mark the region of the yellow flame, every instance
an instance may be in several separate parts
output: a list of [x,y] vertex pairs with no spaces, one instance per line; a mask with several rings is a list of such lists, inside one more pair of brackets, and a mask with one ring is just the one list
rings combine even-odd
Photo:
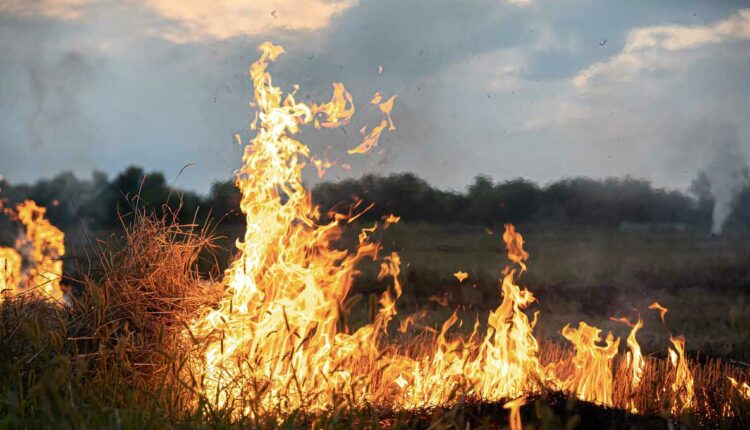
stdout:
[[63,263],[60,258],[65,254],[64,239],[64,233],[48,221],[45,216],[46,208],[38,206],[33,200],[27,200],[17,206],[17,218],[25,227],[25,237],[18,240],[16,244],[17,248],[28,247],[33,264],[28,274],[27,283],[29,288],[36,288],[39,293],[56,300],[61,300],[63,295],[61,284]]
[[461,284],[464,280],[468,279],[469,275],[467,272],[459,271],[458,271],[453,274],[453,275]]
[[727,377],[733,388],[735,388],[740,396],[744,399],[750,400],[750,385],[744,382],[740,384],[737,380],[731,377]]
[[[338,220],[328,224],[319,224],[318,213],[302,183],[301,174],[304,159],[310,157],[309,149],[293,137],[302,125],[312,123],[319,114],[325,117],[322,126],[333,127],[347,123],[354,111],[350,95],[341,84],[334,84],[334,93],[330,102],[309,106],[295,101],[293,94],[284,96],[280,88],[273,86],[267,67],[284,49],[267,42],[260,46],[261,57],[250,69],[256,105],[259,111],[257,133],[243,155],[243,164],[237,173],[237,184],[242,194],[241,209],[245,215],[246,227],[244,238],[236,244],[241,254],[226,272],[226,294],[219,307],[205,312],[190,327],[192,335],[209,341],[201,365],[205,392],[221,404],[249,395],[254,396],[266,407],[314,407],[329,404],[334,394],[343,391],[363,395],[352,374],[352,364],[375,356],[377,339],[385,326],[395,313],[395,299],[402,293],[398,278],[400,260],[395,253],[384,258],[379,278],[394,278],[393,288],[384,294],[376,321],[350,334],[340,328],[341,306],[349,291],[355,273],[355,264],[364,257],[376,258],[378,249],[364,230],[360,237],[361,243],[354,255],[330,246],[341,234]],[[264,387],[248,394],[252,382]]]
[[[226,293],[217,307],[202,311],[189,327],[190,335],[207,346],[192,368],[201,377],[199,384],[205,396],[220,405],[239,406],[239,413],[256,413],[255,407],[287,412],[296,408],[317,409],[331,407],[342,394],[351,405],[369,403],[403,408],[441,405],[450,402],[458,392],[492,401],[518,399],[505,404],[511,411],[511,428],[520,428],[520,407],[527,395],[549,387],[563,390],[585,400],[613,406],[613,363],[620,341],[610,333],[602,339],[600,330],[581,321],[576,329],[566,325],[561,334],[575,346],[575,354],[545,366],[540,363],[538,343],[534,335],[537,313],[531,319],[526,311],[536,300],[532,292],[518,285],[529,255],[524,249],[524,239],[511,224],[506,225],[502,237],[510,262],[499,282],[502,301],[482,325],[478,318],[469,336],[461,336],[450,332],[463,324],[455,311],[437,330],[423,328],[433,339],[406,351],[388,340],[388,325],[397,313],[396,302],[402,293],[399,255],[395,252],[379,258],[380,246],[371,241],[380,224],[360,227],[358,246],[352,251],[333,247],[341,235],[341,225],[351,224],[373,206],[359,208],[361,200],[346,214],[332,214],[332,222],[323,223],[300,177],[307,159],[319,168],[308,147],[293,137],[306,124],[327,128],[348,123],[355,111],[351,97],[341,84],[335,84],[331,102],[308,106],[273,85],[267,67],[284,49],[266,42],[260,46],[261,58],[250,67],[257,113],[256,135],[245,149],[236,180],[247,225],[243,238],[236,243],[239,255],[225,274]],[[389,285],[379,299],[370,300],[370,322],[352,331],[346,324],[346,299],[362,258],[380,259],[378,278]],[[692,378],[684,358],[684,342],[676,338],[669,353],[675,368],[674,401],[680,411],[692,405]],[[384,102],[378,93],[370,102],[378,106],[384,118],[369,134],[364,127],[365,141],[349,153],[365,153],[375,146],[384,128],[394,129],[390,114],[395,96]],[[643,380],[645,362],[635,335],[643,325],[640,320],[633,326],[627,341],[630,385],[637,388]],[[399,330],[404,333],[426,315],[421,312],[400,320]],[[382,217],[386,227],[400,220],[393,214]],[[459,271],[453,275],[461,282],[469,274]],[[445,304],[448,296],[433,299]]]
[[[562,381],[562,386],[565,391],[575,393],[580,399],[612,406],[613,378],[612,362],[618,351],[619,339],[615,339],[612,334],[608,333],[605,339],[601,339],[601,330],[580,321],[578,328],[572,328],[567,324],[562,330],[562,335],[575,346],[576,352],[572,362],[574,370],[568,378]],[[603,341],[605,345],[598,345]]]
[[684,354],[685,348],[685,340],[683,336],[674,337],[670,336],[670,341],[675,349],[669,348],[668,351],[670,361],[675,371],[673,382],[671,386],[674,398],[672,404],[672,412],[675,414],[681,413],[687,410],[693,405],[694,391],[694,381]]
[[11,248],[5,247],[0,247],[0,301],[5,294],[14,294],[18,292],[20,282],[21,266],[22,261],[21,256],[18,252]]
[[[65,254],[64,239],[64,233],[46,219],[46,208],[39,206],[33,200],[27,200],[16,206],[15,211],[5,207],[3,211],[22,223],[24,227],[23,235],[18,238],[15,243],[15,249],[0,246],[0,289],[4,296],[28,292],[29,294],[46,299],[50,298],[59,301],[63,299],[63,291],[61,285],[63,264],[61,257]],[[24,257],[28,260],[27,269],[21,270]]]
[[521,397],[508,402],[503,405],[503,408],[510,410],[509,421],[509,426],[511,430],[522,430],[523,428],[521,416],[520,411],[521,407],[527,403],[525,397]]

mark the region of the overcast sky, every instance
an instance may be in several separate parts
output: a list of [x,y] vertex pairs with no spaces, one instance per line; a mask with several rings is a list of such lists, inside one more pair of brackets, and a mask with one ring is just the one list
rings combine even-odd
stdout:
[[[249,137],[251,87],[246,68],[258,57],[257,46],[265,39],[284,46],[288,52],[270,67],[276,83],[288,88],[298,82],[301,96],[320,101],[330,96],[332,82],[342,82],[354,97],[359,112],[347,129],[324,133],[305,128],[300,138],[316,152],[354,166],[350,172],[334,166],[325,178],[332,179],[369,173],[414,172],[439,187],[461,189],[479,173],[499,180],[521,176],[541,183],[567,176],[605,177],[628,174],[649,179],[659,186],[685,188],[700,169],[714,166],[729,147],[735,162],[750,152],[750,3],[719,1],[494,0],[490,1],[324,0],[180,0],[0,0],[0,174],[13,182],[30,181],[70,169],[84,177],[97,168],[113,174],[131,163],[163,171],[171,181],[187,163],[196,163],[180,177],[178,185],[205,192],[213,181],[228,178],[240,162],[240,149],[232,140],[236,133]],[[398,130],[383,136],[377,148],[367,155],[346,155],[345,150],[360,144],[359,127],[380,120],[366,105],[374,92],[399,95],[392,114]]]

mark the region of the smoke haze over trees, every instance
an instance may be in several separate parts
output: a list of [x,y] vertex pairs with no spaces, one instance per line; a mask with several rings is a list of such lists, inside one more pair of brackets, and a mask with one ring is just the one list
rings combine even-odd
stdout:
[[[715,207],[710,176],[704,172],[698,175],[687,193],[653,187],[649,181],[628,177],[599,180],[581,177],[563,179],[542,186],[521,178],[499,181],[481,175],[463,192],[437,189],[413,174],[405,173],[386,176],[369,175],[337,182],[322,182],[312,188],[313,199],[324,215],[333,210],[346,213],[355,202],[361,202],[355,212],[371,206],[360,219],[372,221],[392,213],[406,221],[436,223],[458,223],[490,226],[505,223],[541,223],[638,229],[687,229],[704,232],[711,232]],[[142,168],[131,166],[110,180],[105,173],[95,172],[90,178],[81,179],[68,172],[30,184],[16,184],[0,181],[0,196],[10,205],[29,198],[48,208],[49,218],[63,229],[78,225],[79,220],[92,229],[111,229],[119,224],[119,216],[132,212],[134,204],[159,212],[167,209],[176,212],[182,222],[192,222],[197,210],[199,221],[209,215],[226,223],[242,223],[243,217],[239,210],[239,193],[231,180],[214,183],[209,194],[205,196],[173,188],[161,172],[145,172]],[[727,204],[724,226],[727,231],[750,232],[750,186],[745,185],[736,192]]]

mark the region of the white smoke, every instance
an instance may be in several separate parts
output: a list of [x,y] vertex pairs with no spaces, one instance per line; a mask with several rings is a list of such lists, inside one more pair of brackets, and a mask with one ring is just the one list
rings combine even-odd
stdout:
[[728,216],[730,215],[732,204],[737,193],[749,184],[747,173],[747,162],[746,155],[740,145],[736,133],[732,133],[724,136],[722,140],[718,141],[712,161],[706,166],[706,175],[714,201],[712,224],[712,233],[717,234],[721,233]]

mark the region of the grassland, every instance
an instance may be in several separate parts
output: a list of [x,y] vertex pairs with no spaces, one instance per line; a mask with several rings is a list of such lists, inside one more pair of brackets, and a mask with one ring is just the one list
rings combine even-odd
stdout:
[[[184,380],[171,380],[167,375],[185,365],[186,358],[176,340],[165,336],[181,322],[172,315],[189,315],[191,309],[210,298],[192,272],[184,272],[199,255],[195,250],[202,247],[213,252],[200,254],[203,274],[219,277],[240,227],[224,226],[218,231],[224,237],[215,244],[172,228],[148,224],[96,250],[73,245],[67,273],[80,299],[62,313],[36,303],[5,301],[0,316],[0,428],[323,428],[327,429],[376,428],[507,428],[508,413],[500,403],[486,403],[472,398],[459,398],[454,405],[426,410],[397,411],[365,406],[351,407],[343,404],[318,414],[265,415],[235,419],[230,410],[215,407],[212,401],[196,395],[197,403],[185,401],[199,389]],[[750,299],[748,288],[748,252],[742,238],[713,238],[690,233],[641,233],[528,225],[519,227],[531,256],[524,283],[538,296],[540,317],[536,332],[542,340],[564,343],[559,334],[562,325],[583,320],[625,336],[628,328],[608,320],[610,316],[633,315],[632,308],[641,312],[647,326],[638,336],[648,357],[664,357],[668,334],[685,334],[691,362],[707,362],[705,356],[722,357],[740,368],[748,358]],[[445,226],[399,223],[379,233],[384,253],[396,249],[402,256],[404,295],[399,302],[402,316],[422,308],[431,311],[424,324],[437,325],[457,307],[466,321],[485,314],[500,302],[497,280],[506,263],[499,232],[471,226]],[[522,411],[524,423],[531,428],[549,429],[652,428],[743,428],[750,423],[750,411],[727,421],[699,415],[683,416],[676,425],[665,415],[635,415],[574,400],[555,392],[531,398]],[[352,292],[366,297],[383,291],[373,266],[365,264]],[[351,326],[368,319],[367,300],[362,300],[351,316]],[[654,300],[670,308],[664,326],[655,312],[645,309]],[[352,226],[346,233],[340,246],[351,245],[360,226]],[[461,284],[453,275],[459,269],[471,276]],[[176,269],[152,262],[173,262]],[[174,286],[192,286],[180,294]],[[178,308],[171,299],[183,294]],[[702,372],[711,374],[711,363]]]
[[[574,325],[582,320],[624,337],[628,331],[624,325],[610,321],[610,317],[635,317],[639,312],[647,326],[638,336],[647,354],[664,355],[668,333],[686,335],[688,352],[694,355],[706,355],[750,362],[750,274],[750,237],[731,236],[719,237],[693,232],[626,232],[621,230],[531,224],[516,226],[524,236],[529,254],[528,271],[521,280],[538,298],[539,323],[536,332],[543,339],[561,340],[560,329],[566,324]],[[441,323],[456,307],[468,321],[485,314],[500,303],[498,280],[507,262],[501,239],[502,226],[488,228],[476,226],[419,224],[401,222],[379,233],[384,253],[396,251],[401,255],[405,294],[398,302],[402,315],[421,309],[430,310],[430,323]],[[365,295],[380,294],[383,286],[376,280],[377,266],[365,264],[352,292]],[[220,228],[222,248],[229,251],[240,229],[232,226]],[[658,313],[647,308],[655,300],[669,309],[664,326]],[[349,227],[342,242],[344,246],[352,246],[361,225]],[[458,271],[468,272],[469,278],[461,283],[452,275]],[[223,251],[218,259],[224,264],[229,255]],[[447,307],[437,303],[446,299]]]

